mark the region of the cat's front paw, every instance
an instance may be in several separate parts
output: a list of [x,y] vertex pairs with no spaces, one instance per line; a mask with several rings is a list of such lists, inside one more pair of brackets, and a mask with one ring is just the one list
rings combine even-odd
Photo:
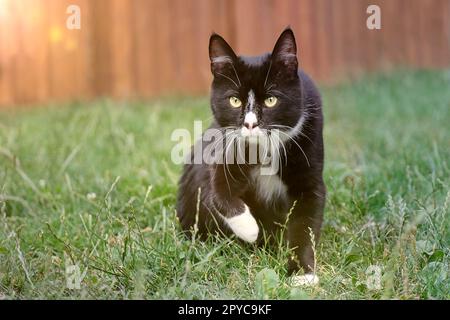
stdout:
[[302,275],[295,275],[291,277],[291,282],[292,286],[314,286],[318,285],[319,281],[319,277],[314,274],[310,273]]
[[258,237],[259,232],[259,228],[257,223],[255,219],[252,215],[247,205],[245,205],[245,210],[242,214],[226,219],[227,224],[237,237],[247,242],[252,243],[256,241]]

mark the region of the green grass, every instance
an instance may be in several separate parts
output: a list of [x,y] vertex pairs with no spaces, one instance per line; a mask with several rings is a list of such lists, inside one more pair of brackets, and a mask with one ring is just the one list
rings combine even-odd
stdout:
[[[450,218],[450,80],[448,72],[421,71],[372,76],[352,84],[322,89],[324,97],[326,157],[325,176],[328,194],[322,237],[317,249],[317,272],[321,279],[320,286],[313,288],[292,288],[286,276],[286,261],[289,251],[284,248],[277,252],[240,245],[230,240],[211,241],[207,243],[191,242],[181,237],[174,210],[180,167],[170,162],[171,132],[178,127],[193,129],[193,119],[211,119],[207,98],[173,98],[143,103],[116,103],[105,100],[89,103],[0,112],[0,298],[180,298],[375,299],[449,298]],[[79,290],[66,288],[66,266],[77,265],[86,274]],[[372,264],[381,268],[381,288],[367,288],[367,282],[371,275],[367,270]]]

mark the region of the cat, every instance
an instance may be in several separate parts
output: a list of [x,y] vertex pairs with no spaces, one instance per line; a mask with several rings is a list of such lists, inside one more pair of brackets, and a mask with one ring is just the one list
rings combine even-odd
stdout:
[[[318,90],[309,76],[298,69],[297,48],[293,31],[288,27],[280,35],[271,53],[253,57],[237,56],[231,47],[220,35],[213,33],[210,38],[209,53],[213,78],[210,103],[214,120],[209,127],[234,138],[225,148],[224,163],[186,163],[179,184],[179,191],[177,201],[177,216],[185,233],[191,237],[194,232],[197,237],[204,240],[211,234],[233,235],[245,242],[261,244],[273,241],[283,226],[285,238],[293,253],[287,264],[288,275],[293,276],[295,283],[309,285],[319,283],[315,271],[315,252],[313,246],[319,239],[325,203],[326,189],[322,176],[324,159],[322,102]],[[230,161],[225,150],[238,141],[244,141],[244,162]],[[279,167],[274,174],[262,174],[263,156],[271,155]],[[254,163],[248,161],[248,149],[256,144],[266,149],[264,155],[259,152]],[[196,144],[206,147],[212,143],[201,138]],[[194,152],[190,153],[190,160],[194,159]],[[255,141],[255,137],[266,138]]]

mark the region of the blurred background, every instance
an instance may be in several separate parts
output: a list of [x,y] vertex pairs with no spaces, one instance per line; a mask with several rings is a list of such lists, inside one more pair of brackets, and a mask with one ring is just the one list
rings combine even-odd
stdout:
[[[151,97],[172,94],[207,94],[211,79],[208,55],[208,39],[212,31],[222,34],[239,54],[252,55],[270,51],[281,31],[289,24],[294,30],[297,38],[301,66],[321,83],[333,83],[352,78],[364,73],[397,68],[442,68],[450,65],[450,0],[339,0],[279,0],[72,0],[0,0],[0,105],[34,104],[77,99],[90,99],[101,96],[120,98]],[[381,30],[369,30],[366,26],[367,6],[375,4],[381,7]],[[81,8],[81,29],[70,30],[66,28],[67,7],[74,4]]]

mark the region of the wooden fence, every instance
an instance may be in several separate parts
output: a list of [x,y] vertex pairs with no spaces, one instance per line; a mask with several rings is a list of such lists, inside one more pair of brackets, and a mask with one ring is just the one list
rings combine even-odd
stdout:
[[[450,0],[195,0],[0,0],[0,105],[28,104],[91,98],[104,95],[120,98],[152,96],[171,93],[199,94],[207,92],[211,80],[207,50],[209,34],[213,31],[222,34],[239,53],[249,55],[270,51],[280,32],[288,25],[294,29],[298,43],[301,66],[320,81],[334,81],[365,72],[396,67],[440,68],[450,66]],[[381,7],[381,30],[369,30],[366,26],[367,8],[371,3]],[[66,29],[67,8],[72,3],[81,8],[81,30]]]

